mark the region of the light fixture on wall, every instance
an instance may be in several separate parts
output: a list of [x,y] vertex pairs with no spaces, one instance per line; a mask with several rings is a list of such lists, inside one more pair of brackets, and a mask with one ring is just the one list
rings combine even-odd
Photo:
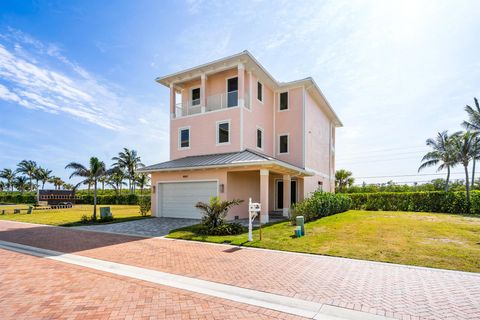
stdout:
[[224,193],[224,184],[220,184],[219,187],[219,191],[220,193]]
[[156,186],[152,186],[152,193],[155,194],[156,190]]

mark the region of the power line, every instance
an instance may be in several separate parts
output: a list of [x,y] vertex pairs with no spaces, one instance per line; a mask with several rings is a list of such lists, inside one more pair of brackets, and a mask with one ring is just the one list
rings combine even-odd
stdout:
[[376,158],[384,156],[407,155],[405,154],[422,154],[426,152],[428,152],[428,150],[423,150],[425,151],[415,151],[399,153],[393,153],[382,155],[369,155],[369,154],[357,156],[347,156],[349,157],[339,156],[337,157],[338,161],[342,160],[346,158],[347,160],[352,159],[359,159],[370,158],[375,157]]
[[[356,179],[361,179],[380,178],[401,177],[405,177],[424,176],[436,176],[440,175],[445,176],[448,174],[446,173],[434,173],[430,174],[410,174],[398,175],[378,176],[371,176],[357,177],[353,177]],[[457,175],[460,174],[464,175],[466,173],[462,172],[452,172],[449,174],[453,175]],[[475,172],[475,174],[480,174],[480,172]]]

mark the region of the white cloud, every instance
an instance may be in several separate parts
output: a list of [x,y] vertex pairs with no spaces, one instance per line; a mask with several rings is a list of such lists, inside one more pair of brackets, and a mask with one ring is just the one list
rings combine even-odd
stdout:
[[[129,132],[138,130],[140,124],[135,120],[138,113],[145,114],[145,118],[156,116],[159,122],[168,118],[163,111],[141,103],[127,94],[121,89],[91,74],[81,66],[64,56],[58,45],[43,43],[20,31],[10,28],[8,33],[0,37],[0,99],[14,103],[30,109],[35,109],[56,114],[66,114],[74,118],[79,119],[109,130]],[[147,135],[166,135],[167,131],[159,124],[154,122],[141,130]]]

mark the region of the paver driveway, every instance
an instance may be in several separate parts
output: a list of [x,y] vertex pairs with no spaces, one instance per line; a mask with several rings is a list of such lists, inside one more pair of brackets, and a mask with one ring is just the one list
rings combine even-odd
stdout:
[[450,319],[480,319],[480,274],[472,274],[460,272],[403,266],[356,260],[251,249],[238,249],[233,247],[154,238],[150,239],[102,233],[88,232],[63,228],[39,226],[3,221],[0,224],[0,240],[8,241],[116,262],[238,286],[317,302],[399,318]]
[[74,227],[74,228],[78,229],[103,232],[108,232],[142,236],[157,237],[167,235],[172,230],[200,223],[200,220],[194,219],[188,219],[170,218],[158,217],[160,218],[143,219],[126,222],[100,225],[94,225]]

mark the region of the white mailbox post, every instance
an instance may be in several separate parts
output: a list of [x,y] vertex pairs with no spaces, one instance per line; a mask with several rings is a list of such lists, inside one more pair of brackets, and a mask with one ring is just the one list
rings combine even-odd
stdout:
[[261,208],[261,204],[259,203],[252,203],[252,201],[250,197],[249,199],[249,212],[248,239],[249,242],[253,241],[252,231],[253,227],[253,222],[256,217],[260,214]]

